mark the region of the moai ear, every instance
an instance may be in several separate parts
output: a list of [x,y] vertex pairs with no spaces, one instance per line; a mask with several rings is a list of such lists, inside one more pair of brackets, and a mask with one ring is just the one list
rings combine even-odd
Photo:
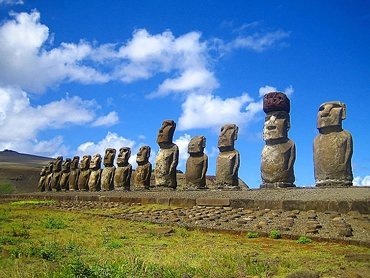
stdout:
[[345,103],[341,103],[342,109],[342,120],[346,119],[346,104]]
[[147,155],[148,160],[150,158],[151,150],[151,149],[148,145],[147,150],[148,148]]
[[234,139],[235,140],[239,139],[238,138],[238,133],[239,127],[235,125]]
[[205,148],[206,146],[206,139],[203,135],[202,137],[201,144],[202,148]]

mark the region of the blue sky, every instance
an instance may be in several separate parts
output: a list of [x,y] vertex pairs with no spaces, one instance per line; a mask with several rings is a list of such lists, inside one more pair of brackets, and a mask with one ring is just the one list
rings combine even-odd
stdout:
[[295,166],[296,186],[314,185],[313,160],[313,141],[318,132],[316,128],[317,111],[322,102],[339,100],[347,104],[347,117],[342,126],[352,134],[354,141],[353,169],[356,185],[370,185],[369,117],[370,87],[370,1],[364,1],[112,1],[54,1],[0,0],[0,149],[11,149],[20,152],[54,157],[101,153],[108,147],[131,146],[133,155],[130,160],[135,169],[135,156],[140,146],[149,145],[152,149],[151,159],[153,166],[159,149],[156,143],[156,136],[163,120],[172,118],[177,124],[174,139],[180,149],[179,169],[185,171],[187,145],[193,135],[204,135],[207,139],[206,151],[209,157],[208,175],[214,175],[217,155],[217,138],[222,125],[232,123],[239,125],[239,137],[235,145],[241,156],[239,175],[252,189],[260,186],[260,159],[263,146],[262,133],[264,118],[261,101],[264,93],[277,90],[287,93],[291,101],[291,129],[288,136],[296,143],[297,153]]

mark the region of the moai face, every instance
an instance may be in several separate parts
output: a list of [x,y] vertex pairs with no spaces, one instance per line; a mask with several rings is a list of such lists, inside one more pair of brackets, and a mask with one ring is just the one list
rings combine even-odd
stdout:
[[139,150],[136,157],[136,161],[138,164],[141,163],[147,163],[149,160],[150,155],[151,151],[151,148],[148,146],[141,146]]
[[327,127],[342,127],[342,122],[346,117],[346,106],[344,103],[340,102],[326,102],[321,105],[319,109],[317,121],[317,128],[319,129]]
[[206,146],[206,138],[203,136],[194,136],[190,141],[188,145],[188,153],[191,154],[203,154],[205,146]]
[[95,170],[100,169],[101,167],[101,163],[102,159],[101,155],[97,153],[97,154],[94,155],[91,160],[90,165],[90,169]]
[[267,141],[277,139],[287,138],[287,134],[289,129],[290,129],[290,117],[288,113],[284,111],[277,111],[273,112],[270,112],[266,114],[265,121],[263,131],[263,140],[267,142]]
[[172,143],[173,137],[174,132],[176,127],[176,123],[172,120],[166,120],[164,121],[163,121],[162,125],[158,132],[157,140],[157,144],[161,145],[163,143],[165,144]]
[[113,165],[116,153],[116,149],[112,148],[107,148],[105,152],[104,161],[104,166],[107,167],[112,167]]
[[218,147],[220,151],[225,151],[234,150],[234,144],[235,140],[237,140],[238,131],[238,127],[234,124],[227,124],[223,126],[222,126],[220,134],[218,140]]
[[84,155],[81,161],[80,165],[80,169],[83,170],[88,170],[90,166],[91,156],[89,155]]
[[80,157],[78,156],[74,156],[71,162],[71,167],[70,165],[71,170],[75,170],[79,168],[78,167]]
[[71,164],[71,160],[70,158],[66,158],[63,162],[62,167],[62,171],[65,172],[65,173],[70,171]]
[[53,170],[54,172],[58,172],[62,170],[63,157],[62,156],[58,156],[54,163],[54,167]]
[[117,158],[117,162],[118,166],[124,166],[128,164],[128,161],[131,155],[131,149],[128,147],[121,147],[119,151],[118,157]]
[[53,172],[54,162],[49,162],[47,166],[45,167],[47,167],[46,170],[46,174],[49,174]]
[[40,176],[45,176],[47,172],[47,166],[43,166],[40,172]]

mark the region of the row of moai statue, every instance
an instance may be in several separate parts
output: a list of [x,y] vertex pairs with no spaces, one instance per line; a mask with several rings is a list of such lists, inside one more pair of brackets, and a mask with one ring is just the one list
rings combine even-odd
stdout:
[[[130,190],[131,184],[132,165],[128,162],[131,154],[130,147],[121,147],[117,159],[117,168],[114,164],[116,150],[112,148],[106,149],[104,160],[104,168],[101,169],[102,158],[100,154],[91,155],[85,155],[79,164],[79,157],[75,156],[72,160],[68,158],[63,161],[63,157],[59,157],[47,166],[43,167],[39,184],[40,191],[61,190],[87,190],[94,191],[119,189]],[[317,121],[318,134],[314,141],[314,170],[316,186],[351,186],[353,178],[351,160],[353,149],[352,135],[342,128],[342,122],[346,117],[346,107],[344,103],[336,101],[323,103],[319,109]],[[278,92],[271,92],[264,96],[263,109],[266,114],[263,130],[263,139],[266,143],[262,151],[261,160],[261,173],[262,183],[259,188],[280,188],[295,187],[294,165],[296,157],[295,143],[287,137],[290,129],[290,101],[284,93]],[[238,174],[240,163],[240,153],[233,147],[238,135],[238,127],[234,124],[225,124],[221,129],[218,140],[219,153],[216,163],[216,188],[221,189],[236,190],[240,189]],[[179,150],[173,139],[176,123],[172,120],[165,120],[158,132],[157,141],[160,149],[156,157],[156,166],[154,170],[155,182],[156,187],[177,189],[177,168],[179,156]],[[206,189],[206,175],[208,167],[208,157],[204,152],[206,141],[205,136],[194,136],[188,144],[189,157],[186,163],[185,179],[186,183],[186,189],[191,190]],[[152,170],[152,166],[149,160],[151,150],[150,146],[142,146],[137,154],[136,161],[138,165],[134,173],[134,187],[149,189]]]

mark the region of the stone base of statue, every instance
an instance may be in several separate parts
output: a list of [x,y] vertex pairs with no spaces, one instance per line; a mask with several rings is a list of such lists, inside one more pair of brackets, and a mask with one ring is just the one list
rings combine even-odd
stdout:
[[268,189],[283,188],[296,187],[296,185],[291,183],[281,182],[275,182],[271,183],[262,183],[260,186],[261,189]]
[[319,187],[348,187],[353,186],[352,180],[347,180],[349,181],[342,180],[328,179],[326,180],[317,180],[316,182],[316,186]]

